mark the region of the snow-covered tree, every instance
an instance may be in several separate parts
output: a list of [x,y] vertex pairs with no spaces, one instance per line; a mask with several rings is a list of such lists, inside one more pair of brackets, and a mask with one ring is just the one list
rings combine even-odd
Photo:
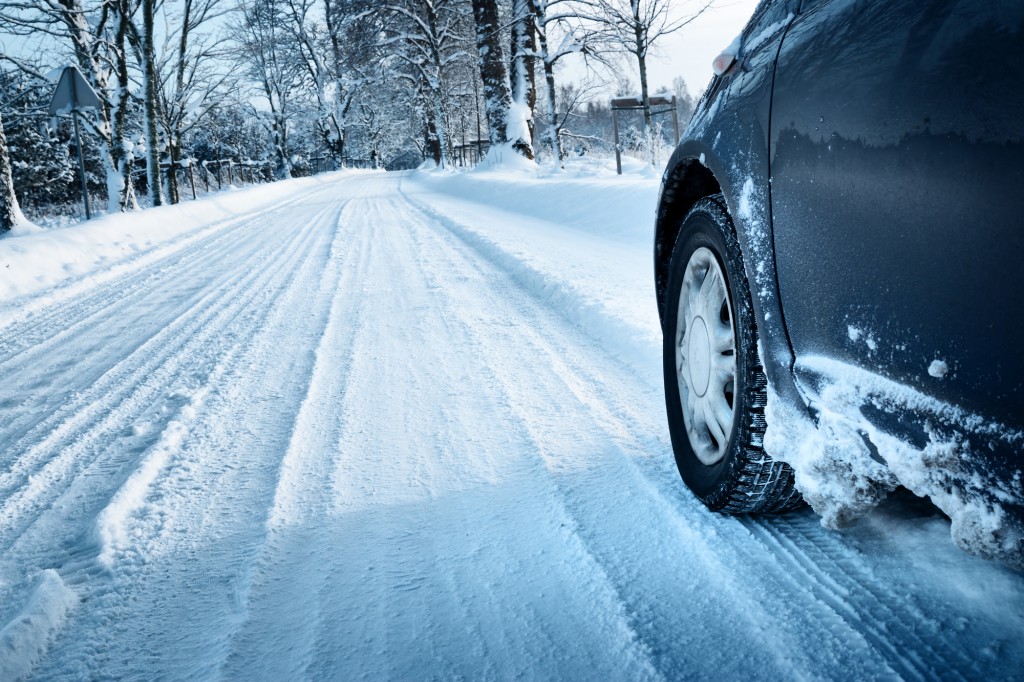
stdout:
[[110,147],[111,162],[120,181],[118,207],[122,210],[133,210],[138,208],[133,176],[134,147],[129,140],[130,81],[127,51],[133,6],[131,0],[112,0],[110,5],[111,21],[114,26],[110,43],[110,51],[113,56],[112,69],[116,84],[111,86],[110,97],[111,102],[110,113],[112,120]]
[[[166,12],[167,43],[169,48],[161,61],[160,119],[163,136],[167,144],[168,158],[173,167],[177,166],[183,152],[184,138],[188,132],[203,122],[212,110],[222,102],[233,80],[224,62],[227,55],[219,48],[209,27],[228,12],[227,0],[181,0],[181,5]],[[181,199],[175,172],[168,175],[168,192],[170,201],[175,204]]]
[[[574,0],[533,0],[533,6],[536,13],[537,53],[544,72],[545,88],[545,143],[555,157],[560,161],[565,157],[560,136],[567,119],[581,102],[580,96],[592,90],[588,87],[574,89],[574,97],[559,97],[555,77],[555,67],[568,55],[582,55],[588,64],[593,59],[603,66],[609,66],[605,54],[609,46],[606,38],[600,31],[587,31],[581,20],[579,9]],[[559,101],[569,105],[560,109],[558,105]]]
[[472,0],[476,31],[476,39],[479,56],[478,64],[481,76],[483,97],[488,126],[489,141],[492,148],[508,143],[508,119],[511,112],[512,100],[504,53],[501,47],[501,38],[499,14],[496,0]]
[[538,16],[540,10],[538,0],[512,0],[511,35],[512,52],[511,57],[511,88],[512,108],[510,114],[510,131],[513,137],[513,148],[527,159],[534,159],[534,153],[532,145],[534,125],[534,111],[536,104],[536,75]]
[[15,225],[24,221],[17,199],[14,186],[11,166],[6,137],[4,133],[3,118],[0,113],[0,233],[10,231]]
[[325,4],[320,0],[284,0],[283,13],[287,20],[286,28],[290,31],[297,58],[314,98],[316,113],[315,125],[324,141],[340,140],[342,136],[337,119],[338,109],[328,94],[328,88],[334,84],[331,53],[327,48],[326,19],[331,10],[329,0]]
[[47,108],[54,84],[35,80],[18,71],[0,72],[0,112],[3,116],[12,176],[22,209],[28,213],[30,209],[66,203],[74,198],[72,188],[76,176],[66,139],[61,137],[61,129],[51,130],[47,124]]
[[273,145],[269,134],[262,123],[247,103],[231,100],[223,100],[210,111],[202,125],[190,129],[183,140],[183,146],[187,146],[195,158],[201,162],[232,158],[242,161],[259,159]]
[[470,57],[466,49],[469,40],[467,31],[471,22],[469,8],[458,0],[391,0],[381,8],[391,18],[382,26],[385,34],[384,46],[391,48],[392,61],[396,62],[396,72],[413,81],[417,89],[417,98],[425,123],[425,143],[430,157],[442,167],[449,165],[450,141],[446,124],[450,90],[449,74],[454,66]]
[[[100,140],[101,159],[105,176],[109,210],[113,211],[134,208],[134,195],[124,177],[131,169],[123,161],[130,146],[127,141],[125,117],[120,115],[129,105],[121,89],[122,84],[118,74],[125,59],[124,51],[118,49],[119,18],[129,16],[135,10],[131,0],[67,0],[5,0],[0,5],[0,28],[6,33],[27,39],[45,35],[67,51],[101,99],[102,107],[81,117],[89,133]],[[38,66],[10,54],[2,54],[1,58],[41,80],[45,80],[45,74]]]
[[272,140],[276,178],[291,177],[291,152],[289,146],[289,129],[295,113],[295,99],[301,95],[303,65],[296,55],[296,49],[287,27],[284,0],[240,0],[232,32],[238,49],[239,58],[255,82],[269,111],[257,111],[265,121]]
[[147,153],[147,185],[151,206],[158,206],[163,203],[162,176],[160,170],[159,105],[159,85],[156,62],[155,39],[155,13],[157,0],[141,0],[143,24],[141,34],[141,51],[143,74],[143,88]]

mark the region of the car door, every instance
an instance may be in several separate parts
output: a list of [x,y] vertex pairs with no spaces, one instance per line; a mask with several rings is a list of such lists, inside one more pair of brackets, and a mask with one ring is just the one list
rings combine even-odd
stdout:
[[880,2],[876,0],[805,0],[783,41],[777,62],[770,128],[771,206],[778,281],[787,329],[796,357],[826,355],[912,385],[932,395],[1017,425],[1024,415],[1024,199],[1024,3],[1019,0],[935,0],[928,2]]

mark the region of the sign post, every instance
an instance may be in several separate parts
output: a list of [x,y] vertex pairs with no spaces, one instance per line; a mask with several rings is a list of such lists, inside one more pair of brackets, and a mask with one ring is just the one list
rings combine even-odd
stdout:
[[[612,99],[611,108],[613,120],[614,142],[616,157],[617,174],[622,175],[621,162],[621,151],[619,139],[618,111],[640,111],[644,108],[640,97],[625,97]],[[679,126],[677,104],[675,94],[670,97],[662,95],[653,95],[648,98],[652,117],[658,115],[671,112],[673,116],[674,132],[674,145],[679,143]],[[660,110],[653,110],[657,106],[667,107]]]
[[98,109],[102,106],[99,97],[75,66],[66,66],[63,70],[51,100],[48,113],[52,116],[69,111],[73,119],[81,180],[83,201],[87,220],[91,219],[91,213],[87,189],[87,183],[80,136],[79,123],[77,114],[86,109]]

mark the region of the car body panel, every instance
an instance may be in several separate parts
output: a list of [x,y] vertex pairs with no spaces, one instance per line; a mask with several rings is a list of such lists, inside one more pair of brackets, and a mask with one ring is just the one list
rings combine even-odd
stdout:
[[1024,4],[1016,0],[949,0],[931,3],[880,3],[867,0],[819,0],[806,4],[792,24],[779,53],[773,95],[771,150],[773,235],[780,292],[789,336],[796,356],[826,356],[887,377],[941,400],[1018,430],[1024,428],[1024,275],[1024,88]]

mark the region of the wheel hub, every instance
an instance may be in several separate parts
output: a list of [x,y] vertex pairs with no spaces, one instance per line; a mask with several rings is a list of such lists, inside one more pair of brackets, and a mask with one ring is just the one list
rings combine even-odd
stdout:
[[707,327],[702,318],[698,316],[691,321],[687,335],[689,340],[687,356],[690,379],[690,385],[699,397],[705,396],[711,379],[711,346]]
[[687,436],[696,457],[706,466],[720,462],[727,452],[735,420],[736,344],[731,306],[726,281],[714,253],[709,248],[701,247],[694,251],[687,264],[680,290],[675,337],[677,382]]

